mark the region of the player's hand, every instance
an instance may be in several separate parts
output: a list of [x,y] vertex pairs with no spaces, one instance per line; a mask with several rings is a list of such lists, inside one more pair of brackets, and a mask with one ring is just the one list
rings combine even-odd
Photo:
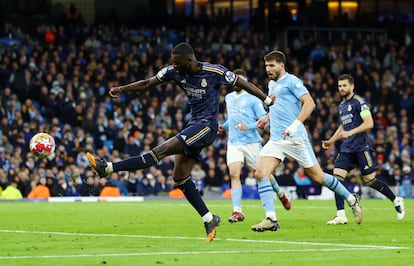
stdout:
[[110,87],[109,95],[114,98],[117,98],[119,93],[122,92],[122,87],[112,87],[111,89]]
[[284,130],[283,134],[285,140],[287,136],[288,137],[292,136],[297,132],[298,128],[302,123],[302,122],[296,119],[295,119],[291,125],[287,127],[285,131]]
[[322,148],[324,149],[328,149],[332,144],[333,143],[328,140],[322,140]]
[[224,129],[223,125],[218,125],[218,130],[217,134],[221,134],[224,130]]
[[266,116],[262,118],[257,121],[257,127],[260,128],[264,128],[269,121],[269,115],[266,115]]
[[244,123],[239,122],[236,126],[239,130],[244,131],[248,130],[247,124],[246,126]]

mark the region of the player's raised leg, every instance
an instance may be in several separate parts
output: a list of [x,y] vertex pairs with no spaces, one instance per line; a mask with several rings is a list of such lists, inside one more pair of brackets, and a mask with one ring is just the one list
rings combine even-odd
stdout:
[[288,196],[287,195],[280,187],[277,181],[273,175],[272,176],[271,174],[269,179],[274,192],[276,193],[283,206],[286,210],[290,210],[291,208],[291,203]]

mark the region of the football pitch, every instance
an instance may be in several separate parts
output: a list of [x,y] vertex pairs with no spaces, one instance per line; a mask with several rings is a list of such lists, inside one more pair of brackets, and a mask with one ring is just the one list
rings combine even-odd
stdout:
[[204,242],[205,232],[201,219],[193,208],[184,200],[151,200],[140,202],[85,202],[63,203],[37,202],[0,202],[1,213],[0,222],[0,265],[230,265],[365,265],[413,265],[414,257],[414,200],[405,200],[406,214],[404,221],[398,221],[391,201],[378,199],[363,199],[362,204],[364,211],[364,219],[361,225],[354,224],[351,209],[347,208],[348,225],[326,225],[326,221],[333,217],[336,213],[334,201],[310,200],[294,200],[290,211],[285,211],[279,202],[275,202],[281,227],[280,231],[258,233],[250,230],[251,225],[259,222],[265,215],[259,200],[243,200],[243,208],[246,218],[244,222],[231,224],[226,221],[232,210],[231,200],[207,200],[206,203],[212,212],[222,217],[222,222],[218,229],[215,240],[209,243]]

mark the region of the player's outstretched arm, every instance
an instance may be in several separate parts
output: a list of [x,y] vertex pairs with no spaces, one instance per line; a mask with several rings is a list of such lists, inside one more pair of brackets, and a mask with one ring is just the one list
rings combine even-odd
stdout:
[[155,76],[148,79],[142,80],[137,81],[126,85],[115,87],[110,88],[109,92],[110,96],[115,98],[119,96],[117,95],[122,92],[132,92],[143,91],[148,89],[161,83],[163,83]]
[[248,92],[249,93],[257,97],[263,101],[267,106],[269,106],[273,105],[275,97],[274,95],[268,96],[266,94],[253,84],[241,78],[238,78],[235,84],[235,86],[238,86],[242,88]]

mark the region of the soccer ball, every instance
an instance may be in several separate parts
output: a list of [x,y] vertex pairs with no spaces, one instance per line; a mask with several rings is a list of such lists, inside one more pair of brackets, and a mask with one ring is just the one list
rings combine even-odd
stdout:
[[53,137],[46,133],[38,133],[32,137],[29,144],[29,148],[32,153],[37,157],[42,159],[47,157],[51,155],[55,150],[55,141]]

